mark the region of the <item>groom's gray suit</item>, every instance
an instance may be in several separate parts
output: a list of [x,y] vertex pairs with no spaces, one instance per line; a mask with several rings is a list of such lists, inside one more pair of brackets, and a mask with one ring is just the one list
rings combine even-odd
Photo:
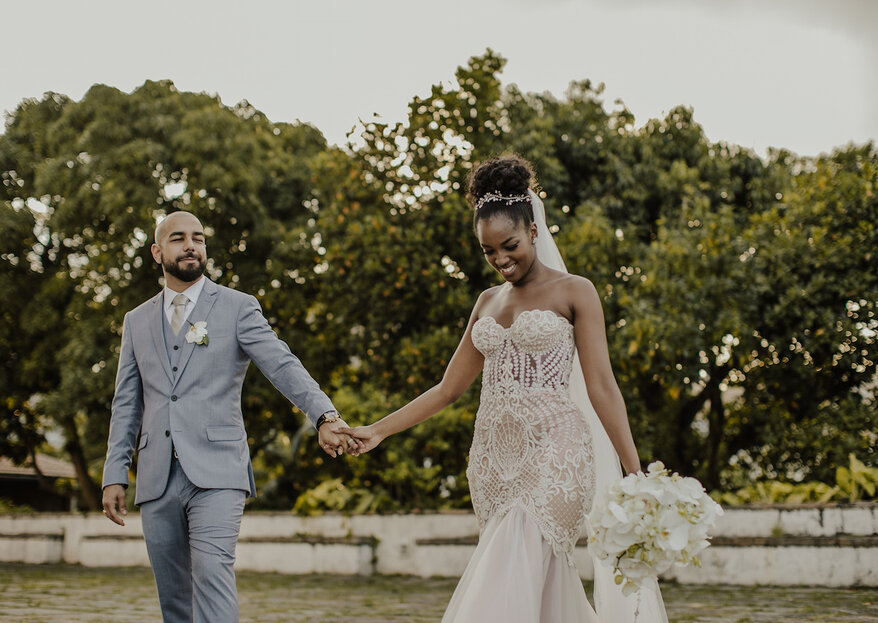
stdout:
[[[234,554],[245,498],[256,494],[241,406],[242,384],[251,359],[276,387],[312,421],[335,407],[283,341],[270,329],[255,298],[207,280],[186,323],[176,336],[170,329],[163,307],[162,292],[125,315],[102,486],[120,484],[127,487],[134,448],[138,453],[135,503],[140,506],[143,527],[165,621],[176,623],[237,621],[238,613],[233,567]],[[188,344],[184,337],[191,323],[207,322],[208,345]]]

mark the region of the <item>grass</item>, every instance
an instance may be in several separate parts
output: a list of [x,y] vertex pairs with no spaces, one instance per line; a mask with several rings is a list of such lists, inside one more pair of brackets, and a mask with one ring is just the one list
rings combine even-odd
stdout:
[[[400,576],[347,577],[337,576],[294,576],[266,573],[242,572],[237,575],[242,623],[337,623],[438,622],[456,583],[455,579]],[[143,623],[161,620],[151,572],[144,568],[88,568],[72,565],[32,565],[0,563],[0,623],[99,623]],[[851,623],[878,622],[878,588],[841,589],[798,587],[701,586],[665,584],[662,589],[671,623],[775,623],[779,621]]]

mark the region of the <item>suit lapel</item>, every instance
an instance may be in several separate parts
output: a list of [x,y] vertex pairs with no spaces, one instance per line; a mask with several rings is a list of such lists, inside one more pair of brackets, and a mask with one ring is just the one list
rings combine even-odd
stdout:
[[[199,321],[206,321],[209,314],[216,300],[219,289],[214,283],[205,277],[205,283],[195,307],[189,316],[181,331],[188,331],[192,324]],[[196,347],[205,348],[202,346],[186,342],[182,347],[182,351],[180,356],[179,371],[174,382],[174,386],[182,376],[193,352]]]
[[152,336],[157,356],[169,380],[173,381],[173,376],[170,367],[170,363],[168,359],[167,350],[164,340],[163,317],[163,290],[157,296],[152,299],[153,308],[150,312],[149,321],[149,329]]

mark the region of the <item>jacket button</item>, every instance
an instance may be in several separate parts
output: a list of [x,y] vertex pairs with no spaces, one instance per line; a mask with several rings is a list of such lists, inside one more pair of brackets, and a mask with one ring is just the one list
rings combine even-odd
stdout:
[[165,430],[165,436],[168,437],[170,436],[170,432],[169,430]]
[[179,367],[175,366],[171,369],[175,372],[179,369],[177,368]]
[[177,396],[176,395],[172,395],[171,398],[172,401],[176,401],[177,400]]
[[179,346],[178,345],[174,345],[173,350],[179,350]]

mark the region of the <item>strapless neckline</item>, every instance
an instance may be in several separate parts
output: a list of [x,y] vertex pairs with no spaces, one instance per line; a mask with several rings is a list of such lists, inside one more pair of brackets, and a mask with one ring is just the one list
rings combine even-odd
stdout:
[[510,326],[506,327],[499,323],[494,317],[489,315],[480,317],[475,324],[477,324],[483,321],[489,321],[504,331],[511,331],[523,316],[533,314],[548,314],[560,321],[571,327],[574,325],[565,317],[551,310],[545,309],[533,309],[522,311],[513,321]]

